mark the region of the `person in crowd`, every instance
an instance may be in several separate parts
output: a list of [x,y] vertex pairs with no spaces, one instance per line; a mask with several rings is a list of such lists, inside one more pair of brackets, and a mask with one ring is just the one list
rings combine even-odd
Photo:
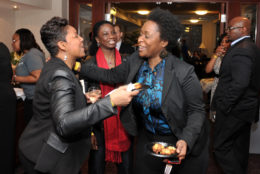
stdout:
[[[130,137],[126,132],[123,127],[120,120],[120,108],[118,108],[118,112],[115,116],[108,118],[101,122],[95,125],[93,130],[94,134],[92,136],[93,150],[91,150],[89,161],[89,174],[104,174],[106,161],[116,163],[119,174],[126,174],[131,173],[132,167],[132,154],[131,141]],[[93,40],[90,48],[95,50],[90,52],[96,52],[95,56],[94,56],[86,63],[94,64],[101,68],[110,69],[121,64],[122,60],[119,51],[115,49],[116,43],[116,35],[113,24],[107,21],[99,21],[94,25],[93,30]],[[95,86],[99,86],[101,90],[102,98],[106,96],[109,92],[113,90],[117,85],[111,85],[104,83],[94,83],[87,85],[88,87]]]
[[250,31],[251,23],[247,18],[238,16],[234,18],[229,22],[227,32],[228,37],[231,42],[231,46],[223,59],[220,69],[219,75],[219,80],[213,99],[211,107],[216,110],[216,121],[214,125],[214,152],[217,161],[224,173],[245,174],[247,170],[249,151],[250,133],[251,123],[255,121],[259,116],[259,101],[260,79],[260,75],[259,71],[260,67],[260,63],[259,59],[260,55],[260,51],[250,38]]
[[117,83],[122,82],[127,84],[137,82],[141,83],[144,87],[128,106],[121,110],[120,118],[123,125],[126,130],[130,135],[137,136],[134,170],[133,174],[143,174],[145,173],[154,174],[163,173],[165,166],[163,159],[153,156],[147,153],[147,145],[152,142],[166,142],[174,145],[177,149],[178,158],[182,164],[174,166],[174,173],[178,174],[199,173],[201,174],[206,173],[208,160],[208,133],[201,86],[192,66],[180,60],[169,52],[176,43],[181,34],[183,28],[176,17],[168,11],[157,8],[150,13],[147,20],[142,27],[138,41],[139,50],[132,54],[127,61],[112,69],[108,70],[85,64],[81,67],[81,74],[89,78],[108,83]]
[[138,94],[138,91],[128,92],[126,86],[120,87],[108,96],[86,107],[86,99],[79,82],[72,70],[77,58],[85,55],[82,37],[78,35],[76,29],[68,24],[66,18],[54,17],[43,25],[40,31],[42,41],[49,52],[50,52],[51,58],[44,67],[35,88],[34,103],[34,115],[21,136],[19,142],[20,160],[27,174],[78,174],[83,163],[87,156],[90,149],[90,138],[91,126],[104,119],[117,113],[116,106],[123,106],[128,104],[134,95]]
[[[207,64],[205,70],[206,73],[210,73],[214,70],[215,75],[213,83],[211,90],[211,94],[210,103],[211,103],[213,97],[218,83],[219,77],[218,79],[219,74],[220,66],[223,58],[226,53],[226,52],[230,46],[230,42],[226,33],[225,33],[221,35],[220,39],[221,41],[219,46],[217,46],[217,47],[214,54],[212,55],[210,60]],[[210,120],[213,122],[215,122],[215,111],[210,111]]]
[[27,125],[33,115],[33,111],[32,109],[34,93],[35,85],[40,75],[42,69],[45,63],[45,57],[43,52],[37,43],[33,34],[30,30],[23,28],[21,28],[16,31],[13,35],[12,40],[12,45],[13,49],[15,52],[19,52],[23,55],[15,69],[15,72],[13,76],[13,80],[15,83],[19,83],[22,88],[23,88],[26,98],[24,104],[24,114],[25,122]]
[[0,136],[2,140],[1,142],[0,149],[1,158],[3,159],[1,163],[0,169],[1,173],[11,174],[14,173],[14,168],[15,161],[14,159],[15,155],[14,150],[15,152],[15,133],[16,111],[16,97],[15,93],[11,84],[12,79],[11,56],[9,51],[7,47],[1,41],[0,43],[0,84],[1,88],[0,95],[0,111],[1,115],[0,130]]
[[123,55],[129,55],[133,53],[135,51],[133,47],[130,45],[124,42],[123,39],[124,33],[123,33],[121,25],[117,24],[116,25],[115,23],[114,28],[116,35],[117,42],[116,45],[117,50],[119,50],[120,54]]

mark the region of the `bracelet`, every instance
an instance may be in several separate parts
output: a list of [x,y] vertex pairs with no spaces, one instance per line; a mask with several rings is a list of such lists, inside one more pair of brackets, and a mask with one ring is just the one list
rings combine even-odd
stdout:
[[115,105],[112,101],[110,97],[110,101],[113,108]]
[[217,59],[218,57],[215,53],[213,56],[214,59]]

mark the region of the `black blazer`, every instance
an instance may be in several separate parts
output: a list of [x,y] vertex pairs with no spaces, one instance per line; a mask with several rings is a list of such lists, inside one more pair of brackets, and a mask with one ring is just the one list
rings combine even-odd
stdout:
[[34,115],[21,136],[19,143],[19,148],[22,154],[35,165],[35,169],[41,172],[55,174],[78,174],[82,164],[87,157],[90,149],[90,127],[106,117],[116,114],[116,109],[112,107],[109,96],[86,107],[86,100],[79,82],[73,73],[62,60],[53,57],[44,67],[40,77],[36,85],[33,103]]
[[[163,89],[162,100],[162,111],[173,132],[178,138],[186,141],[188,145],[189,153],[191,152],[195,155],[200,153],[201,149],[205,146],[208,138],[205,119],[206,117],[204,109],[204,104],[202,96],[202,90],[199,81],[194,72],[194,68],[170,54],[166,58]],[[108,83],[115,83],[124,82],[126,83],[135,82],[135,78],[138,71],[145,59],[138,57],[138,50],[128,58],[128,61],[113,69],[109,70],[101,69],[94,66],[82,65],[81,74],[86,76],[91,79]],[[139,128],[138,121],[137,122],[138,113],[135,114],[131,104],[121,110],[121,120],[124,127],[129,134],[135,136],[137,135]]]
[[227,53],[223,59],[222,64],[220,69],[220,73],[219,82],[215,94],[213,98],[213,103],[212,107],[220,110],[226,115],[231,114],[241,119],[250,122],[254,122],[256,115],[258,118],[259,102],[260,78],[260,51],[252,41],[248,38],[247,38],[240,41],[231,47],[229,49]]
[[122,42],[119,50],[120,54],[131,54],[135,51],[133,47],[130,45],[123,42]]

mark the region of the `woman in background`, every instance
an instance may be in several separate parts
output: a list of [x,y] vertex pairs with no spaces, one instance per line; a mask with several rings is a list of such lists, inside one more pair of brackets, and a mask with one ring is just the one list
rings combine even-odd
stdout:
[[138,82],[146,86],[133,100],[130,105],[121,110],[120,118],[123,125],[126,130],[130,135],[137,136],[134,170],[133,174],[154,174],[163,173],[166,165],[162,159],[151,155],[147,153],[147,145],[152,142],[166,142],[176,146],[176,151],[181,164],[174,166],[174,173],[179,174],[188,174],[192,173],[201,174],[205,174],[207,170],[208,158],[208,137],[205,112],[201,86],[192,66],[180,60],[169,52],[176,43],[182,32],[183,28],[176,17],[168,11],[157,8],[150,13],[147,20],[142,26],[138,40],[139,50],[131,55],[126,62],[110,70],[103,69],[93,66],[83,65],[80,72],[89,78],[108,83],[117,83],[122,82],[127,83],[134,82]]
[[54,17],[42,26],[41,31],[41,35],[42,41],[50,53],[51,58],[44,67],[35,88],[34,103],[33,107],[35,112],[31,120],[24,131],[20,139],[19,144],[20,156],[21,162],[27,174],[78,174],[83,163],[87,157],[90,149],[90,138],[91,126],[104,119],[117,113],[116,106],[124,106],[128,104],[134,95],[138,94],[138,91],[130,92],[126,91],[126,86],[120,87],[108,96],[91,105],[87,106],[86,98],[79,83],[72,70],[75,64],[76,59],[85,56],[83,40],[77,33],[76,29],[68,24],[66,19],[58,17]]
[[[106,119],[103,121],[95,125],[93,131],[94,133],[92,137],[93,149],[90,154],[89,165],[89,170],[90,174],[104,174],[106,162],[112,162],[117,164],[118,174],[127,174],[132,173],[132,154],[131,141],[129,136],[123,127],[119,117],[121,108],[118,107],[118,114]],[[93,30],[93,40],[89,50],[93,57],[87,61],[88,64],[92,64],[96,65],[101,68],[110,69],[115,67],[121,64],[122,60],[119,52],[116,48],[116,34],[114,29],[113,24],[107,21],[99,21],[94,25]],[[118,85],[110,85],[106,83],[96,82],[95,86],[100,86],[102,97],[104,97]],[[90,87],[92,85],[87,85]]]
[[17,30],[14,34],[12,38],[12,46],[14,51],[17,52],[21,53],[23,55],[20,60],[17,66],[16,65],[15,73],[13,76],[13,80],[15,83],[19,83],[22,88],[23,88],[26,98],[24,104],[24,113],[25,123],[28,124],[33,114],[32,105],[33,101],[34,91],[35,85],[40,75],[42,69],[45,63],[45,59],[44,54],[41,49],[36,42],[36,41],[33,34],[30,30],[23,28]]
[[[219,73],[219,72],[222,60],[226,53],[226,52],[230,46],[230,42],[226,33],[225,33],[221,35],[220,39],[220,43],[217,48],[215,52],[216,53],[212,55],[210,60],[206,66],[205,71],[206,73],[210,73],[214,70],[215,75],[213,83],[211,90],[211,94],[210,103],[211,103],[213,97],[218,83],[219,77],[218,79]],[[210,110],[210,112],[209,119],[213,122],[215,122],[215,112]]]
[[15,155],[15,132],[16,110],[16,97],[15,93],[11,84],[12,77],[11,58],[10,53],[8,49],[4,44],[0,42],[0,88],[1,86],[0,95],[0,113],[1,117],[0,124],[0,136],[1,140],[0,147],[0,153],[2,161],[1,162],[0,169],[1,173],[9,174],[13,174],[15,166],[14,167],[15,161],[14,159]]

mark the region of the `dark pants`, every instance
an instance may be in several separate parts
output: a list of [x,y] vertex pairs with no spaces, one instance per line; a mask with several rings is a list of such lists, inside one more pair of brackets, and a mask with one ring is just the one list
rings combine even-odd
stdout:
[[[95,135],[97,139],[98,145],[98,150],[92,150],[90,151],[89,164],[89,174],[104,174],[105,168],[105,163],[106,165],[105,158],[105,150],[104,133],[101,129],[100,131],[95,131]],[[130,148],[128,151],[124,152],[121,153],[122,161],[123,162],[119,164],[115,164],[117,165],[117,173],[120,174],[131,174],[132,172],[133,164],[132,159],[133,161],[132,148],[132,144]]]
[[[166,165],[163,161],[163,158],[155,157],[147,153],[146,147],[147,143],[153,142],[156,141],[166,142],[175,145],[177,141],[178,140],[176,136],[172,135],[155,135],[150,133],[145,130],[141,131],[137,139],[136,154],[135,166],[134,170],[134,174],[163,174]],[[181,164],[179,164],[173,165],[172,172],[170,173],[179,174],[205,174],[207,170],[208,164],[209,155],[208,154],[208,143],[206,143],[204,148],[198,156],[195,156],[187,155],[184,160],[182,160]]]
[[24,106],[24,116],[25,124],[27,125],[31,119],[33,115],[33,100],[29,99],[25,99]]
[[249,153],[250,133],[251,123],[239,119],[232,115],[226,115],[220,111],[217,110],[216,121],[214,129],[214,153],[217,161],[220,166],[225,174],[246,174],[248,162]]

